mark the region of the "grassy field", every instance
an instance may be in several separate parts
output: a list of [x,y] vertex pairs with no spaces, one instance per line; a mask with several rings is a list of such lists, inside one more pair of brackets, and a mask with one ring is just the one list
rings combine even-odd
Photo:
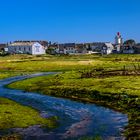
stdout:
[[19,74],[10,73],[6,72],[5,73],[3,72],[1,73],[0,74],[0,79],[4,79],[10,77],[17,75]]
[[38,57],[32,56],[22,55],[20,56],[17,55],[13,56],[0,58],[0,73],[8,72],[7,73],[13,72],[17,74],[21,74],[28,73],[54,71],[59,71],[64,72],[60,75],[39,77],[14,83],[8,86],[11,88],[22,89],[28,91],[33,91],[48,95],[73,99],[87,102],[91,102],[95,103],[115,109],[127,113],[129,117],[129,125],[126,129],[125,134],[128,137],[140,137],[140,95],[139,91],[140,87],[140,55],[112,55],[106,56],[92,55],[70,56],[36,56]]
[[2,98],[0,98],[0,129],[3,130],[1,129],[18,128],[25,128],[29,126],[36,125],[44,125],[48,127],[49,128],[53,128],[55,123],[54,122],[53,120],[49,119],[45,119],[40,117],[39,113],[35,110],[31,108],[17,104],[17,103],[8,99]]
[[129,67],[130,66],[133,64],[140,64],[140,57],[139,55],[133,56],[135,55],[118,55],[104,56],[102,57],[98,55],[90,55],[70,56],[47,56],[49,55],[44,56],[16,55],[12,55],[14,56],[0,57],[0,72],[1,74],[5,72],[19,73],[20,74],[30,72],[38,72],[43,71],[41,72],[52,71],[62,71],[79,70],[90,69],[94,67],[99,68],[99,67],[110,68],[114,68],[119,69],[117,68],[122,68],[124,65]]
[[64,72],[64,73],[60,75],[48,76],[39,77],[26,80],[18,82],[13,83],[8,87],[12,88],[13,87],[17,89],[22,89],[30,91],[36,91],[40,92],[44,94],[48,94],[50,93],[57,88],[58,89],[67,89],[65,88],[72,89],[86,90],[93,91],[98,91],[99,93],[103,93],[105,94],[110,93],[111,95],[116,94],[121,94],[134,95],[138,97],[140,97],[140,91],[139,93],[140,87],[140,77],[132,76],[121,76],[102,78],[80,78],[80,74],[79,72],[72,71],[68,72]]

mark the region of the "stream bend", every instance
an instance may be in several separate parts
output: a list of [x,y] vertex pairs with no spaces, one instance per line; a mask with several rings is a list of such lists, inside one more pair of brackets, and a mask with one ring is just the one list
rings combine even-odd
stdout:
[[93,104],[86,104],[73,101],[67,99],[57,98],[30,92],[25,92],[21,90],[9,89],[4,86],[14,82],[35,77],[41,76],[45,76],[49,75],[58,74],[57,72],[48,72],[44,73],[39,73],[30,75],[18,76],[1,80],[0,81],[0,97],[4,97],[10,99],[19,103],[23,105],[29,106],[34,108],[37,109],[42,117],[58,116],[60,118],[59,123],[60,125],[54,130],[48,131],[47,129],[43,128],[42,129],[39,125],[28,127],[30,128],[15,128],[11,130],[15,132],[22,134],[25,140],[30,140],[32,139],[41,140],[51,139],[49,140],[69,139],[73,138],[78,139],[81,137],[86,136],[91,136],[93,137],[100,136],[104,139],[111,138],[123,138],[122,133],[121,133],[124,129],[124,128],[128,123],[128,118],[126,114],[123,114],[107,108]]

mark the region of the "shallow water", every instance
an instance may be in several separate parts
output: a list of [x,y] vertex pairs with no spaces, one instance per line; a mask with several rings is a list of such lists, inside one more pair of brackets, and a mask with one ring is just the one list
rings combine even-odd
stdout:
[[25,105],[30,106],[40,111],[41,116],[46,118],[52,116],[59,116],[60,120],[59,121],[60,124],[59,127],[53,130],[49,131],[47,129],[43,128],[43,129],[39,126],[35,126],[24,129],[20,128],[14,129],[11,131],[17,132],[23,135],[25,140],[26,139],[36,139],[40,140],[51,139],[51,140],[56,139],[69,139],[73,138],[77,139],[84,136],[100,136],[103,138],[113,137],[122,138],[121,133],[124,128],[128,123],[128,119],[127,115],[120,113],[104,107],[95,105],[96,104],[87,104],[69,100],[67,99],[57,98],[44,95],[41,95],[36,93],[26,92],[19,90],[8,89],[3,86],[6,85],[16,81],[39,76],[45,75],[56,74],[56,73],[51,72],[49,73],[41,73],[32,75],[24,76],[19,76],[2,80],[0,82],[0,97],[5,97],[13,100],[21,104]]

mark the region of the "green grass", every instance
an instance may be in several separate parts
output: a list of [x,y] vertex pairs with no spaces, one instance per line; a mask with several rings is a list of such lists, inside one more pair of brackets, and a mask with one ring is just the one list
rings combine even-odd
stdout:
[[54,128],[55,126],[55,120],[51,119],[49,119],[41,118],[38,112],[35,110],[31,108],[18,104],[15,102],[8,99],[2,98],[0,98],[0,129],[18,128],[25,128],[29,126],[36,125],[44,125],[48,127],[49,128]]
[[80,78],[80,73],[76,71],[69,71],[71,72],[66,72],[60,75],[48,76],[39,77],[21,81],[13,83],[8,87],[12,88],[21,89],[31,91],[38,91],[44,94],[48,94],[49,90],[53,90],[56,88],[61,88],[59,89],[66,88],[73,88],[82,90],[84,89],[94,91],[92,90],[96,90],[100,92],[101,93],[120,94],[124,94],[140,96],[140,91],[139,93],[140,87],[140,77],[138,76],[120,76],[104,78]]
[[[22,89],[28,91],[34,91],[43,94],[54,96],[74,99],[82,101],[91,102],[95,103],[115,109],[123,112],[128,114],[129,119],[129,123],[128,127],[125,132],[126,136],[130,137],[139,136],[140,138],[140,113],[139,109],[140,105],[140,76],[113,76],[98,78],[100,77],[86,78],[81,78],[81,71],[90,71],[93,69],[105,68],[107,71],[114,70],[119,70],[124,68],[124,66],[129,70],[133,70],[135,66],[140,67],[140,55],[121,55],[118,54],[114,55],[103,56],[97,55],[91,55],[59,56],[55,56],[47,55],[41,56],[21,55],[17,55],[2,57],[0,57],[0,74],[9,73],[14,73],[18,74],[27,73],[41,72],[54,71],[60,71],[64,73],[57,76],[47,76],[30,79],[14,83],[8,86],[11,88]],[[7,75],[8,77],[13,75]]]
[[0,57],[0,71],[1,73],[8,72],[14,72],[18,73],[27,72],[38,72],[57,71],[66,71],[75,70],[90,69],[94,67],[102,67],[102,66],[106,68],[122,68],[125,64],[126,66],[130,66],[133,64],[140,64],[140,56],[138,55],[116,55],[104,56],[102,57],[98,55],[94,55],[66,56],[55,56],[47,55],[41,56],[21,55],[14,55],[12,56]]
[[140,128],[140,123],[139,125],[140,117],[140,113],[139,109],[140,101],[140,93],[139,91],[140,77],[132,76],[117,76],[105,78],[80,78],[80,73],[76,71],[71,71],[67,72],[64,72],[64,73],[60,75],[46,76],[34,78],[18,82],[13,83],[7,87],[13,88],[26,90],[24,91],[32,91],[44,94],[58,97],[69,98],[76,100],[87,102],[97,103],[98,104],[121,111],[128,114],[129,120],[129,125],[125,134],[130,137],[139,136]]
[[0,79],[3,79],[14,76],[17,74],[10,73],[6,72],[8,73],[0,73]]

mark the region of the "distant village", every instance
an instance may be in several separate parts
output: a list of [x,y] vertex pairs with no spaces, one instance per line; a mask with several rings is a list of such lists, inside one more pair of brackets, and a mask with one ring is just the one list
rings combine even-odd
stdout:
[[108,42],[100,42],[82,43],[67,43],[61,44],[57,43],[53,43],[46,41],[34,40],[24,41],[20,41],[22,40],[12,42],[5,44],[0,44],[0,54],[24,54],[39,55],[46,54],[46,53],[54,55],[57,54],[71,55],[90,54],[99,54],[106,55],[114,53],[117,54],[140,54],[140,43],[136,43],[135,40],[131,39],[124,41],[120,33],[118,32],[115,38],[115,39],[114,43]]

